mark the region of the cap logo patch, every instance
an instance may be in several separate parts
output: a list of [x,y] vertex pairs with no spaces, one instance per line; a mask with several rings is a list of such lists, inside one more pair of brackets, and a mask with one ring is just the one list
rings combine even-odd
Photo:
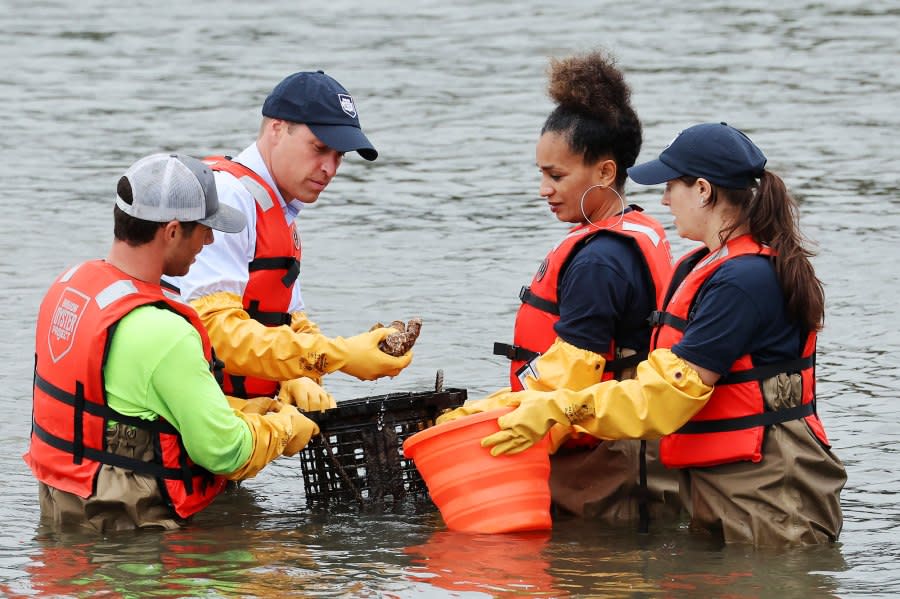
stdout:
[[356,118],[357,116],[356,108],[352,99],[349,95],[343,94],[338,94],[338,96],[342,110],[352,118]]

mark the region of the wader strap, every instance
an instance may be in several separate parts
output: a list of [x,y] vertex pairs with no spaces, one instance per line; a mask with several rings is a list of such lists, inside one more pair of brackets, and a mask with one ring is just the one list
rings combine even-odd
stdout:
[[285,287],[291,287],[299,275],[300,267],[299,261],[292,256],[290,257],[282,257],[256,258],[249,263],[248,268],[250,272],[258,270],[286,270],[286,273],[281,280]]
[[522,302],[544,312],[558,316],[559,314],[559,309],[558,304],[540,297],[532,293],[529,287],[523,286],[520,290],[519,297]]
[[647,460],[646,455],[647,447],[646,440],[641,440],[640,444],[639,465],[639,491],[638,504],[639,516],[638,533],[647,533],[649,530],[649,514],[648,501],[649,493],[647,477]]
[[520,361],[529,362],[540,355],[539,353],[528,350],[520,346],[498,342],[495,342],[493,348],[493,354],[505,357],[512,361]]
[[722,385],[742,383],[758,380],[764,380],[783,373],[788,374],[796,373],[811,368],[815,365],[815,353],[813,355],[792,360],[765,365],[739,371],[731,372],[722,377],[716,382],[716,386]]
[[735,418],[697,421],[689,421],[675,433],[680,434],[693,434],[723,432],[741,430],[763,426],[767,426],[798,419],[812,415],[816,412],[814,402],[810,402],[782,410],[772,411]]

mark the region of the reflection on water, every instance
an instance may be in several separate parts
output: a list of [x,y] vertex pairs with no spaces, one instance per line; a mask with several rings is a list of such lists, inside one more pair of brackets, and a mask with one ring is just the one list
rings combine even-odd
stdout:
[[[900,220],[897,132],[900,128],[900,14],[893,0],[840,0],[776,5],[758,0],[595,2],[572,0],[563,9],[539,0],[396,3],[337,0],[321,5],[274,0],[246,4],[166,1],[131,3],[6,0],[0,30],[6,68],[0,79],[5,214],[0,220],[0,283],[6,301],[0,319],[0,465],[6,474],[0,519],[13,525],[0,527],[0,594],[11,596],[445,596],[814,597],[895,596],[900,590],[897,444],[900,438],[898,301]],[[475,398],[503,385],[505,364],[490,354],[493,341],[510,339],[518,291],[566,228],[551,217],[537,193],[534,144],[550,103],[544,93],[546,57],[601,46],[612,49],[632,86],[635,106],[644,123],[644,159],[654,156],[683,126],[722,119],[747,130],[801,199],[803,230],[820,245],[815,264],[826,288],[827,315],[817,360],[819,412],[850,477],[842,498],[846,524],[839,544],[777,553],[708,545],[675,523],[644,536],[577,521],[557,521],[549,538],[449,534],[437,513],[316,513],[306,507],[298,462],[286,458],[220,499],[187,530],[93,538],[47,532],[39,526],[35,484],[21,459],[28,440],[34,318],[39,300],[54,276],[76,261],[105,255],[111,236],[112,181],[138,156],[162,150],[236,153],[254,137],[264,94],[288,72],[322,67],[350,87],[380,158],[372,164],[351,156],[319,202],[302,213],[304,295],[314,319],[330,335],[349,335],[393,319],[421,315],[425,320],[412,367],[393,380],[362,383],[340,375],[325,382],[338,399],[432,388],[436,369]],[[661,189],[630,186],[626,195],[668,226],[672,219],[659,203]],[[675,253],[691,247],[668,227]]]
[[559,588],[550,570],[549,560],[543,553],[550,538],[550,532],[514,533],[503,535],[486,535],[461,533],[442,529],[432,534],[425,543],[405,547],[404,552],[412,558],[413,565],[406,570],[411,579],[424,582],[431,586],[455,592],[480,592],[495,596],[516,595],[559,597],[569,595]]

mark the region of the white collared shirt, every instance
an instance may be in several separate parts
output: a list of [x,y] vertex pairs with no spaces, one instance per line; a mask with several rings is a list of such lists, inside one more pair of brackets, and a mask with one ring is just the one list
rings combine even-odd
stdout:
[[[255,200],[249,190],[230,173],[214,172],[219,202],[236,208],[246,216],[247,226],[242,232],[230,234],[214,230],[214,242],[204,247],[187,275],[180,277],[164,277],[165,280],[179,288],[183,299],[188,301],[214,293],[223,291],[242,296],[249,279],[248,265],[255,255],[257,213]],[[295,220],[303,204],[297,200],[285,203],[254,142],[241,152],[234,160],[249,168],[261,176],[275,192],[288,224]],[[291,302],[288,312],[303,310],[304,306],[299,276],[293,286]]]

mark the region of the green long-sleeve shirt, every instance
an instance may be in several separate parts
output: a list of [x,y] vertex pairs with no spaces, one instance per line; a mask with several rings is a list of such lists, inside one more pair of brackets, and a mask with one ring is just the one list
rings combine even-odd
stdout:
[[203,355],[200,336],[190,323],[172,311],[151,306],[144,306],[134,310],[123,318],[114,332],[104,373],[109,407],[123,414],[153,421],[161,416],[180,432],[188,454],[194,462],[214,473],[228,473],[240,468],[249,458],[253,443],[252,434],[247,424],[233,412],[215,380]]

